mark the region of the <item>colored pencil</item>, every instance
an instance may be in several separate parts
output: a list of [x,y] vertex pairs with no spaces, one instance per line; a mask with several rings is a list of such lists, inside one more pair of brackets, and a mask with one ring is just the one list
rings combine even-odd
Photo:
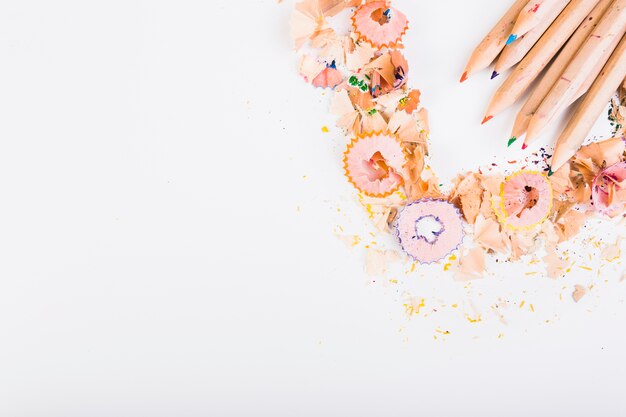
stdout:
[[[525,133],[530,120],[545,97],[560,76],[580,47],[590,34],[606,11],[613,0],[600,0],[599,2],[583,21],[570,38],[541,78],[538,84],[534,89],[522,108],[518,113],[516,117],[509,141],[511,143],[518,139]],[[526,138],[521,148],[526,148],[530,143]]]
[[551,8],[554,7],[558,0],[529,0],[517,17],[515,24],[511,31],[511,34],[507,40],[507,44],[510,44],[540,24],[549,13]]
[[592,70],[581,86],[572,100],[572,103],[582,96],[587,92],[598,76],[611,56],[614,51],[621,40],[621,39],[616,37],[611,45],[607,50],[603,56],[593,65]]
[[517,0],[478,45],[474,50],[466,66],[460,81],[461,83],[474,73],[486,68],[493,62],[504,47],[519,14],[523,7],[527,4],[527,0]]
[[607,104],[611,97],[626,77],[626,37],[620,42],[587,94],[574,113],[568,124],[559,137],[551,163],[550,172],[556,171],[576,153]]
[[613,43],[616,37],[621,38],[626,31],[626,0],[615,0],[596,27],[583,44],[544,99],[529,123],[526,136],[531,140],[541,132],[563,109],[571,101],[591,72],[596,63],[601,60]]
[[493,96],[489,104],[486,114],[494,116],[515,103],[552,59],[579,26],[583,20],[592,10],[597,3],[597,0],[572,0],[511,73]]
[[528,52],[550,26],[563,10],[570,0],[558,0],[553,7],[549,8],[548,12],[541,22],[531,30],[522,36],[518,38],[516,42],[505,46],[497,60],[492,75],[493,78],[517,64]]

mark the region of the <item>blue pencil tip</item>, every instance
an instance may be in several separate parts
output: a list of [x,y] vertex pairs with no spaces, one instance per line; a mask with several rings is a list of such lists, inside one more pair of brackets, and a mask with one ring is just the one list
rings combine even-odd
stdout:
[[491,78],[492,79],[493,79],[499,75],[499,73],[494,70],[492,73]]
[[517,35],[513,34],[511,34],[507,40],[506,43],[507,45],[513,42],[517,39]]

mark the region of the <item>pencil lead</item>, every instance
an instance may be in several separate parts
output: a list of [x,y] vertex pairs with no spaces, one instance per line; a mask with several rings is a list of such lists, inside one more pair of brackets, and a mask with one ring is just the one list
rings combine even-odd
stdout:
[[468,78],[467,75],[468,75],[466,70],[462,75],[461,80],[460,78],[460,83],[462,83]]
[[493,79],[499,75],[499,73],[494,70],[492,73],[491,78],[492,79]]
[[486,115],[481,123],[481,124],[485,124],[488,121],[492,119],[494,117],[491,115],[487,115],[487,117]]
[[525,143],[523,144],[522,145],[522,150],[524,150],[529,146]]
[[517,139],[517,137],[513,136],[508,140],[507,147],[510,147]]
[[518,37],[516,34],[511,34],[507,40],[506,43],[506,45],[508,45],[514,42]]
[[548,173],[548,177],[552,176],[554,173],[555,172],[553,172],[551,167],[549,167]]

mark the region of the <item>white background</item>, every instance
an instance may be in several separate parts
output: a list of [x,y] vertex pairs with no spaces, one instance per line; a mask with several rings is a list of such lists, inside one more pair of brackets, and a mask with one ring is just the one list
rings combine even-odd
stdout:
[[[374,416],[397,415],[453,416],[624,415],[625,284],[616,282],[622,270],[585,272],[555,282],[540,275],[524,276],[527,265],[507,265],[474,284],[459,283],[439,268],[399,274],[397,286],[377,281],[363,273],[364,248],[349,248],[335,236],[338,226],[369,230],[369,223],[342,174],[339,160],[344,141],[327,110],[328,95],[301,82],[287,31],[292,2],[279,5],[272,1],[60,1],[2,1],[0,8],[0,416]],[[471,50],[509,5],[503,1],[398,1],[394,4],[409,16],[412,26],[405,40],[412,86],[421,88],[431,115],[433,167],[445,182],[462,170],[523,155],[504,146],[515,112],[507,112],[482,127],[478,124],[495,85],[486,70],[462,85],[457,82]],[[403,304],[411,297],[424,295],[429,314],[407,318]],[[501,323],[489,308],[500,298],[511,302],[508,324]],[[596,286],[579,304],[571,302],[571,288],[576,283]],[[460,309],[434,313],[432,307],[455,302]],[[478,309],[484,321],[472,324],[466,319]]]

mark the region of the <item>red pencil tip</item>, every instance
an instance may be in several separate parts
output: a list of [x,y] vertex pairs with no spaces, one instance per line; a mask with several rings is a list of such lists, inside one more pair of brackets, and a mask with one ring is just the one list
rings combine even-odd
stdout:
[[481,124],[485,124],[485,123],[493,118],[493,116],[489,115],[487,116],[485,116],[482,122],[481,123]]
[[465,71],[462,75],[461,80],[460,78],[460,83],[463,83],[467,78],[467,71]]
[[524,150],[529,146],[525,143],[523,143],[521,148],[523,149],[521,150]]

